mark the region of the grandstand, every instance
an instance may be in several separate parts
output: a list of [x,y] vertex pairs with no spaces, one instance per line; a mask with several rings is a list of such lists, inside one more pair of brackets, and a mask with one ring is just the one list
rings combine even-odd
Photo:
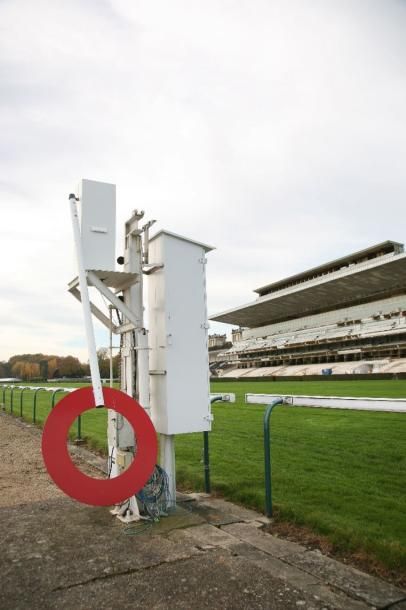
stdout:
[[387,241],[255,290],[259,297],[253,302],[212,316],[210,320],[237,325],[241,328],[233,332],[233,346],[218,354],[219,374],[232,377],[282,375],[312,375],[324,373],[341,374],[386,372],[397,373],[406,371],[406,255],[403,244]]

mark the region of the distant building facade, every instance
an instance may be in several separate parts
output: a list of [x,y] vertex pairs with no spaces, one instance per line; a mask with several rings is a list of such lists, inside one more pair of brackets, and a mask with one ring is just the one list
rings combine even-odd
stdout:
[[226,334],[213,334],[208,336],[208,346],[209,350],[215,349],[218,348],[222,348],[226,345],[227,341],[227,339]]
[[217,359],[218,354],[231,347],[231,342],[227,341],[227,337],[226,334],[213,334],[208,336],[208,340],[209,360],[209,364],[215,363]]

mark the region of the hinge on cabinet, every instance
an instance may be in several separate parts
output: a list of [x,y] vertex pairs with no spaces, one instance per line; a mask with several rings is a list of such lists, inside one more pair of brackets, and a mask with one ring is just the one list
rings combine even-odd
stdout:
[[205,257],[201,257],[203,258],[199,258],[198,261],[200,263],[204,265],[207,264],[207,258]]
[[208,330],[210,327],[209,323],[205,322],[207,323],[204,323],[200,325],[202,329]]

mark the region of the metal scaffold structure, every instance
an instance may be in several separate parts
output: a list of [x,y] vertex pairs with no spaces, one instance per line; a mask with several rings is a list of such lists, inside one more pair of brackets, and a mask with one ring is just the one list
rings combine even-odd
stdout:
[[[207,254],[211,247],[167,231],[160,231],[151,237],[149,232],[154,220],[140,226],[145,212],[135,210],[125,224],[123,255],[117,258],[122,270],[116,270],[116,191],[115,185],[82,179],[77,192],[69,196],[78,274],[69,284],[69,292],[82,303],[94,398],[96,407],[105,407],[97,356],[93,317],[97,318],[111,333],[120,336],[120,389],[141,404],[150,417],[159,436],[160,455],[159,465],[152,478],[164,477],[168,502],[176,503],[175,434],[210,431],[212,419],[209,394],[209,379],[205,267]],[[137,450],[137,433],[121,414],[108,408],[108,425],[109,477],[119,476],[129,467]],[[113,512],[126,522],[140,519],[140,505],[145,494],[140,493],[138,503],[135,495],[116,507]],[[90,298],[89,287],[95,288],[109,304],[108,316]],[[144,295],[145,279],[148,283],[148,307]],[[148,328],[144,317],[145,309],[148,317]]]

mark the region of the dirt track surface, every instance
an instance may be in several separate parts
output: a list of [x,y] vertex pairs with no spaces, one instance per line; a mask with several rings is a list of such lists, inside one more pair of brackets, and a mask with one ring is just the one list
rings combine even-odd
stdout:
[[[0,507],[14,506],[22,504],[66,497],[49,477],[44,464],[41,451],[41,430],[25,422],[0,413],[0,439],[1,453],[0,476]],[[95,476],[96,471],[76,458],[73,459],[85,473]]]
[[22,422],[16,421],[11,428],[9,418],[5,416],[0,416],[0,432],[1,452],[4,457],[1,464],[0,473],[0,507],[14,506],[26,503],[63,497],[62,492],[57,488],[47,474],[40,449],[40,431]]

